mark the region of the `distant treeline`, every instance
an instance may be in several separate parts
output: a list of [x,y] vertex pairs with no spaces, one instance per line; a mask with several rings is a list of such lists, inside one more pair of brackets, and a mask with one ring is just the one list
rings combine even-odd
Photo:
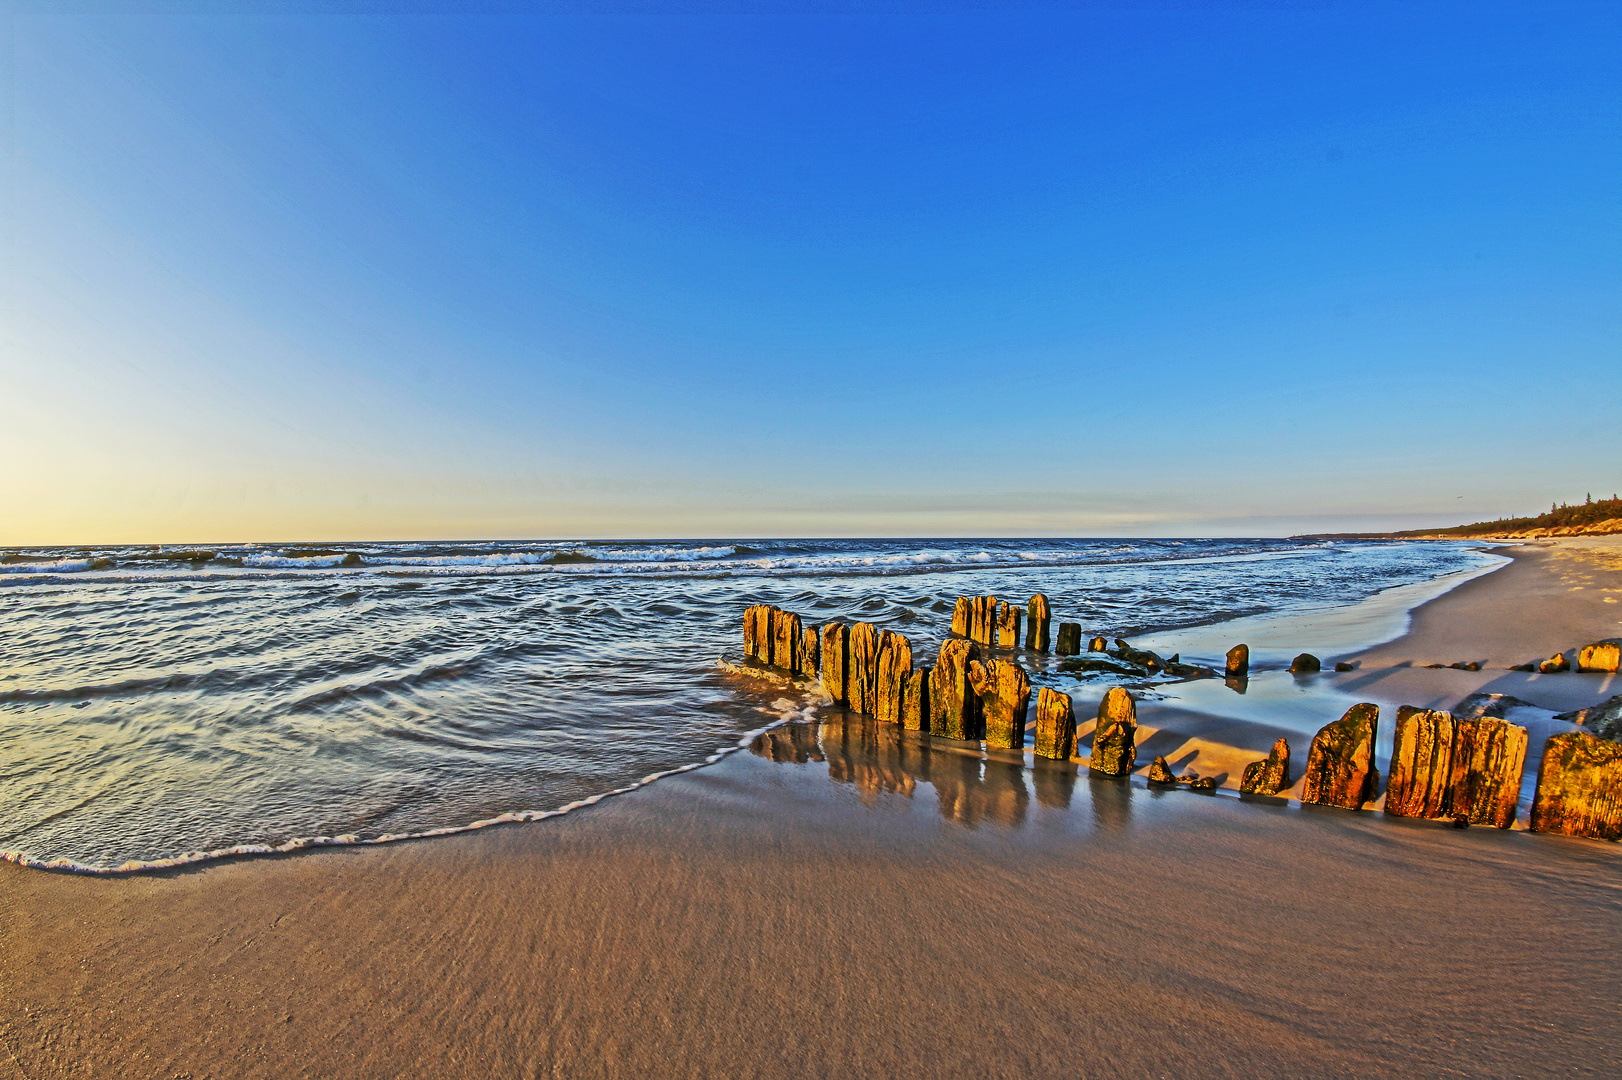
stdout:
[[1622,518],[1622,500],[1615,493],[1611,498],[1595,501],[1590,495],[1585,503],[1573,505],[1561,504],[1552,506],[1549,512],[1536,517],[1508,518],[1447,528],[1410,530],[1391,534],[1397,536],[1439,535],[1466,536],[1593,525],[1608,520]]

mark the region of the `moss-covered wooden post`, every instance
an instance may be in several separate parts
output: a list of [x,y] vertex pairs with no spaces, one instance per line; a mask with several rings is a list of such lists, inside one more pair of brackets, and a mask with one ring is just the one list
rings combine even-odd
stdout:
[[1078,655],[1081,650],[1081,639],[1082,629],[1079,623],[1061,622],[1058,627],[1055,649],[1056,654],[1062,656],[1071,656]]
[[1029,599],[1027,613],[1026,640],[1026,648],[1035,651],[1045,651],[1049,650],[1050,624],[1050,612],[1047,597],[1039,592]]
[[1378,706],[1371,703],[1360,703],[1351,707],[1341,719],[1323,727],[1314,738],[1310,748],[1301,791],[1301,803],[1330,805],[1355,810],[1374,795],[1377,778],[1373,765],[1373,752],[1378,726]]
[[1056,760],[1068,760],[1075,754],[1076,726],[1071,696],[1043,686],[1038,692],[1036,728],[1034,750],[1036,756]]
[[1598,739],[1586,733],[1574,732],[1549,737],[1538,772],[1536,792],[1531,813],[1530,828],[1535,831],[1609,840],[1622,839],[1622,743]]

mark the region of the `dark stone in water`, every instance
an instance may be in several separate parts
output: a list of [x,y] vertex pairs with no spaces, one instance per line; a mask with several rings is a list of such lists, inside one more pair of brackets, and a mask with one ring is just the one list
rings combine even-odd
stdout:
[[1355,664],[1342,661],[1335,664],[1334,669],[1337,672],[1350,672],[1356,669]]
[[1248,676],[1249,660],[1249,650],[1247,644],[1239,644],[1230,649],[1226,655],[1225,678],[1243,678]]
[[1301,653],[1293,660],[1289,670],[1293,673],[1318,673],[1321,669],[1321,663],[1317,657],[1309,653]]
[[1155,785],[1174,785],[1178,782],[1176,776],[1172,773],[1166,760],[1163,756],[1156,756],[1152,763],[1146,777],[1148,783]]

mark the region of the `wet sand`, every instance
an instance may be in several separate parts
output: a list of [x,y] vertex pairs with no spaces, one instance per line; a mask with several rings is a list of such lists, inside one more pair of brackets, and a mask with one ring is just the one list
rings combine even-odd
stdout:
[[[425,842],[233,862],[159,876],[97,880],[0,865],[0,1076],[298,1077],[1049,1075],[1614,1075],[1622,1071],[1622,974],[1613,960],[1622,914],[1616,845],[1421,822],[1091,779],[1074,763],[1028,768],[1026,761],[855,722],[781,728],[748,753],[563,818]],[[1513,564],[1420,607],[1407,637],[1361,654],[1359,671],[1317,680],[1323,690],[1444,705],[1481,686],[1552,707],[1591,703],[1614,679],[1418,669],[1399,665],[1473,658],[1507,665],[1618,632],[1620,571],[1556,548],[1522,548]],[[1172,731],[1190,707],[1144,703],[1144,723]]]

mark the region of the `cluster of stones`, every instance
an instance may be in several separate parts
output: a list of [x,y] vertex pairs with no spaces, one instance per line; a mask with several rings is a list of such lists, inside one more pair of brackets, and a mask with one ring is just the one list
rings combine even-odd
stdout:
[[1574,650],[1574,660],[1564,652],[1558,653],[1543,661],[1533,664],[1516,665],[1512,670],[1535,671],[1545,674],[1565,673],[1574,670],[1580,673],[1616,674],[1622,666],[1622,644],[1612,640],[1593,643]]

